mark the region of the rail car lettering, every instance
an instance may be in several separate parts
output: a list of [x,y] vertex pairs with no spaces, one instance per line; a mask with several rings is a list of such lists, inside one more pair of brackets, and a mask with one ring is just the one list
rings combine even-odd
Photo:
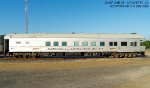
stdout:
[[38,50],[40,48],[34,48],[31,50]]

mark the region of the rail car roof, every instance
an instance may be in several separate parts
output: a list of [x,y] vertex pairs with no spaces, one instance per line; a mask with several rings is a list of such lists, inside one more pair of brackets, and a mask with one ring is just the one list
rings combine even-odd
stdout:
[[145,38],[141,35],[137,34],[85,34],[81,33],[77,34],[55,34],[41,33],[33,33],[31,34],[9,34],[5,35],[4,39],[17,38],[107,38],[105,39],[110,38],[137,38],[135,39],[141,38]]

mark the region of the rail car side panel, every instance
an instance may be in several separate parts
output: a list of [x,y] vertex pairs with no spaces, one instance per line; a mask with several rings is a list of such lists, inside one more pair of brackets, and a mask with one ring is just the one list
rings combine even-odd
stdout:
[[[10,38],[9,41],[9,52],[138,52],[145,51],[145,47],[144,46],[140,46],[140,40],[142,39],[105,39],[89,38]],[[116,46],[109,46],[109,42],[112,42],[110,41],[114,41],[118,43],[118,45]],[[131,41],[135,41],[137,42],[137,46],[129,46],[130,45],[129,42],[133,42]],[[128,46],[121,46],[121,44],[119,43],[123,41],[128,42],[128,45]],[[82,46],[82,42],[84,41],[88,41],[89,46]],[[51,46],[45,46],[45,42],[46,42],[49,41],[51,42]],[[99,42],[101,42],[101,41],[105,42],[105,46],[99,46]],[[79,46],[74,46],[74,41],[79,41]],[[67,46],[62,46],[61,42],[62,42],[65,41],[67,42]],[[53,42],[55,42],[55,41],[59,42],[59,46],[54,46]],[[92,41],[96,41],[96,46],[91,46],[91,43]]]

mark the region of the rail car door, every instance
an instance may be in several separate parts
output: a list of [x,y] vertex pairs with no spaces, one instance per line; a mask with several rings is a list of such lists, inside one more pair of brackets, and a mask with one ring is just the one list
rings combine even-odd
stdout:
[[3,55],[4,51],[3,53],[4,49],[4,35],[0,35],[0,55]]
[[5,39],[4,42],[4,55],[7,55],[9,52],[9,39]]

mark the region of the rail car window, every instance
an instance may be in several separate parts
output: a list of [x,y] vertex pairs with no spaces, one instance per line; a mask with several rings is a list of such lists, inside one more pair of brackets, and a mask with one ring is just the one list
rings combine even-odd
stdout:
[[117,46],[117,42],[114,42],[114,46]]
[[59,43],[58,42],[54,42],[54,46],[59,46]]
[[113,42],[109,42],[109,46],[113,46]]
[[84,46],[88,46],[88,42],[87,41],[83,41],[85,42],[82,42],[83,47]]
[[100,42],[100,46],[105,46],[105,42]]
[[127,42],[121,42],[121,46],[127,46]]
[[134,46],[134,43],[132,42],[130,42],[130,46]]
[[91,42],[91,46],[96,46],[96,42],[94,41],[95,42]]
[[16,44],[21,44],[21,42],[19,41],[17,41]]
[[62,46],[67,46],[67,42],[62,42]]
[[[137,42],[130,42],[130,45],[133,46],[137,46]],[[141,43],[140,44],[141,46]]]
[[26,42],[26,44],[29,44],[29,42]]
[[140,42],[140,46],[144,46],[144,42]]
[[74,44],[74,46],[79,46],[79,41],[75,41]]
[[47,46],[51,46],[51,42],[45,42],[46,47]]
[[137,46],[137,42],[134,42],[134,46]]

